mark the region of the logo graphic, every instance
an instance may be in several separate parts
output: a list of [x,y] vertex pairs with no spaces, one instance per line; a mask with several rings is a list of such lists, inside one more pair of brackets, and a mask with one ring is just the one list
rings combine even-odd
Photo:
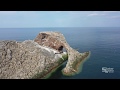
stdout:
[[114,68],[112,68],[102,67],[102,72],[107,73],[114,73]]

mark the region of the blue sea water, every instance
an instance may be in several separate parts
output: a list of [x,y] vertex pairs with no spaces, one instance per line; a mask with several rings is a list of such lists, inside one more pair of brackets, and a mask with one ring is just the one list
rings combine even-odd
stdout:
[[[83,63],[82,72],[76,75],[70,77],[62,75],[61,71],[65,66],[65,64],[64,64],[59,68],[51,75],[50,79],[120,79],[120,28],[118,27],[82,27],[80,28],[0,28],[0,40],[12,40],[21,41],[28,40],[32,40],[37,36],[39,32],[46,31],[58,31],[64,34],[65,38],[72,48],[77,49],[78,49],[79,52],[91,51],[91,54],[87,61]],[[112,73],[107,72],[109,73],[102,72],[102,67],[113,68],[114,72]]]

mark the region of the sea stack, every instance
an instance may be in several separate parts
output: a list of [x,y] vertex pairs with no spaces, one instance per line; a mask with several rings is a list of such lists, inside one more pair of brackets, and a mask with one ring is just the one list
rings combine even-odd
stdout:
[[72,75],[76,73],[77,71],[78,73],[78,63],[79,63],[87,57],[90,53],[91,52],[87,52],[81,53],[71,47],[70,46],[67,42],[64,36],[64,35],[59,32],[54,32],[50,31],[52,32],[43,32],[39,33],[39,34],[35,39],[34,41],[38,43],[40,45],[49,47],[54,49],[60,52],[60,54],[63,50],[65,48],[67,52],[68,56],[68,61],[66,66],[63,70],[63,74],[68,75]]
[[65,68],[62,70],[64,75],[71,75],[75,74],[78,70],[78,63],[79,63],[87,57],[88,57],[89,53],[90,52],[81,53],[72,48],[66,41],[64,35],[59,32],[40,32],[34,40],[26,40],[22,42],[12,41],[8,40],[0,41],[0,79],[29,79],[33,78],[37,79],[37,78],[41,79],[46,77],[52,70],[60,65],[67,60],[68,60]]

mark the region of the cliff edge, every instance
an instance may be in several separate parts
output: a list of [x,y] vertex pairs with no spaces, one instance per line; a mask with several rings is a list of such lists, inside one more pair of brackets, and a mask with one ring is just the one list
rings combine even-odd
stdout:
[[34,41],[38,43],[38,44],[43,46],[47,46],[56,50],[60,52],[58,53],[62,53],[63,51],[63,49],[65,49],[68,55],[68,61],[66,66],[63,70],[63,74],[68,75],[72,75],[78,72],[78,67],[76,67],[78,64],[79,63],[87,57],[88,57],[90,53],[89,51],[87,52],[81,53],[71,47],[70,46],[67,42],[63,34],[59,32],[54,32],[50,31],[52,32],[43,32],[39,33],[37,37],[36,37]]
[[56,50],[46,47],[41,46],[32,40],[27,40],[20,43],[19,43],[15,41],[0,41],[0,79],[21,79],[38,78],[42,78],[53,68],[57,66],[63,62],[64,60],[63,56],[68,54],[65,53],[61,54],[54,54],[59,52],[56,51]]
[[66,66],[63,70],[63,73],[66,75],[70,75],[76,73],[78,69],[78,67],[76,67],[80,61],[84,60],[89,54],[89,52],[81,53],[75,50],[71,47],[69,45],[66,41],[64,35],[58,32],[40,32],[37,37],[33,40],[26,40],[22,42],[12,41],[7,40],[1,41],[0,42],[0,79],[22,79],[39,78],[43,78],[51,72],[52,70],[53,69],[61,64],[67,60],[68,60]]

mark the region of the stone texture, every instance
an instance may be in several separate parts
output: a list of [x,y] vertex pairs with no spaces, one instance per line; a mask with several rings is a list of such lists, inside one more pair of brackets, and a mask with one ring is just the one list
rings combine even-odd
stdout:
[[55,33],[51,32],[43,32],[39,33],[39,34],[35,39],[34,41],[38,43],[40,45],[49,47],[59,51],[60,52],[64,44],[59,40],[59,36],[60,37],[58,33],[59,32],[53,32]]
[[[42,32],[38,34],[38,36],[33,40],[26,40],[22,42],[12,41],[0,41],[0,79],[21,79],[38,78],[42,78],[50,72],[51,72],[51,70],[62,63],[68,59],[68,61],[65,68],[63,69],[63,73],[68,74],[72,74],[76,72],[78,72],[77,71],[76,67],[78,62],[82,61],[86,57],[90,54],[88,53],[90,52],[80,53],[71,47],[70,46],[65,39],[64,35],[58,32]],[[64,59],[66,58],[62,57],[66,55],[68,55],[68,58]],[[63,48],[64,49],[68,52],[67,53],[63,52]]]
[[32,40],[27,40],[20,43],[19,43],[15,41],[0,41],[0,79],[23,79],[36,78],[35,75],[39,74],[39,77],[41,77],[45,75],[47,73],[54,67],[55,67],[59,60],[62,56],[62,54],[55,54],[55,53],[59,52],[53,49],[48,48],[41,46],[37,43]]
[[[65,48],[68,54],[68,61],[66,66],[63,71],[63,73],[65,73],[72,74],[74,70],[75,71],[76,71],[74,67],[75,65],[76,67],[75,62],[78,61],[76,62],[83,60],[85,60],[83,59],[85,58],[84,56],[88,57],[87,56],[89,55],[89,52],[85,53],[87,52],[83,53],[80,53],[71,47],[70,46],[67,42],[64,36],[64,35],[59,32],[54,32],[50,31],[52,32],[43,32],[39,33],[37,37],[36,37],[34,41],[38,43],[40,45],[49,47],[54,49],[60,52],[61,53],[63,48]],[[84,58],[82,58],[83,57],[84,57]]]

